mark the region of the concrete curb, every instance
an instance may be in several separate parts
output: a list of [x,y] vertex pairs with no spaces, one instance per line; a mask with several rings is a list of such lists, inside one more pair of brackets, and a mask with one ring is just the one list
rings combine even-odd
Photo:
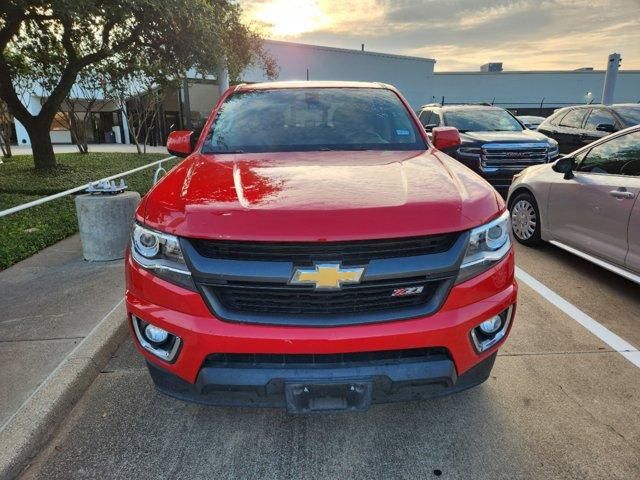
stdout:
[[120,301],[69,354],[65,359],[34,392],[4,426],[0,432],[0,479],[12,479],[18,476],[27,465],[51,439],[57,428],[99,373],[128,334],[124,302]]

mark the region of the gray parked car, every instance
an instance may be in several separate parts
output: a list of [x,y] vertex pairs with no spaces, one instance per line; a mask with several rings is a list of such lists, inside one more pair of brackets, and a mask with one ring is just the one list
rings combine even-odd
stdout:
[[511,214],[512,228],[515,238],[524,245],[534,246],[542,241],[546,241],[621,275],[640,284],[640,165],[640,126],[635,126],[621,131],[586,146],[552,163],[533,166],[516,175],[510,188],[507,201]]

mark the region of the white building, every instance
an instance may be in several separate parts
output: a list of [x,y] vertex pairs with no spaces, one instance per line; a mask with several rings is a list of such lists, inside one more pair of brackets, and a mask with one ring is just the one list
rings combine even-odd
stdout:
[[[435,72],[428,80],[423,91],[426,97],[424,103],[438,102],[447,104],[462,103],[477,103],[486,102],[514,110],[520,114],[535,113],[550,114],[555,108],[571,105],[589,103],[601,103],[605,71],[580,69],[573,71],[531,71],[467,72]],[[614,103],[640,103],[640,70],[619,70],[614,97]]]
[[[600,101],[605,71],[580,70],[576,71],[530,71],[524,72],[492,71],[496,68],[484,68],[490,71],[464,72],[434,72],[435,59],[355,50],[267,40],[264,47],[276,60],[280,68],[278,80],[340,80],[385,82],[394,85],[400,90],[415,109],[426,103],[440,102],[449,103],[492,103],[515,111],[520,114],[529,113],[548,114],[560,106]],[[167,94],[151,129],[152,144],[163,143],[170,129],[197,129],[203,124],[220,95],[220,88],[215,76],[204,79],[191,78],[185,87]],[[94,142],[129,142],[125,118],[114,104],[104,103],[98,112],[93,112],[88,137]],[[640,71],[621,70],[618,75],[614,99],[616,103],[640,102]],[[63,123],[56,121],[52,126],[52,141],[59,143],[71,143],[71,136]],[[259,68],[249,68],[243,73],[241,81],[249,83],[265,81],[264,73]],[[29,144],[29,139],[25,129],[16,122],[15,140],[20,144]],[[35,114],[39,108],[41,98],[34,94],[28,97],[28,108]]]
[[[412,106],[417,107],[424,102],[424,88],[434,71],[435,59],[371,52],[362,49],[354,50],[269,40],[264,42],[265,48],[277,61],[280,68],[278,80],[324,80],[369,81],[387,83],[395,86],[402,92]],[[247,71],[243,76],[244,82],[260,82],[266,80],[262,71],[254,68]]]

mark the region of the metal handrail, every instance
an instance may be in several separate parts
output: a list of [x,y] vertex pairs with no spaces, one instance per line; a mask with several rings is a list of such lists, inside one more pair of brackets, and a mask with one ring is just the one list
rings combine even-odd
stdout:
[[[45,197],[40,198],[2,211],[0,211],[0,218],[52,201],[63,197],[69,195],[80,192],[86,189],[91,183],[96,183],[93,181],[80,186],[70,189]],[[98,180],[101,181],[108,181],[123,177],[151,167],[156,165],[160,165],[164,162],[176,158],[175,156],[170,156],[151,163],[123,172],[107,177]],[[154,184],[157,179],[157,171],[154,177]]]

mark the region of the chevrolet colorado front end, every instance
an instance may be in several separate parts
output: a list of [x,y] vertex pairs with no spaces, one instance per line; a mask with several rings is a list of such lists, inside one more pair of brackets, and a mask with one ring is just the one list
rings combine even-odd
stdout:
[[438,150],[459,142],[455,129],[435,128],[433,146],[400,93],[388,85],[345,82],[285,82],[234,86],[223,95],[193,147],[190,132],[173,132],[168,143],[169,152],[186,157],[145,196],[138,209],[126,262],[126,304],[135,343],[147,361],[152,378],[160,391],[188,401],[228,405],[285,406],[292,412],[365,408],[372,402],[415,399],[455,392],[482,383],[491,371],[497,351],[512,327],[517,291],[508,215],[503,200],[482,178]]

